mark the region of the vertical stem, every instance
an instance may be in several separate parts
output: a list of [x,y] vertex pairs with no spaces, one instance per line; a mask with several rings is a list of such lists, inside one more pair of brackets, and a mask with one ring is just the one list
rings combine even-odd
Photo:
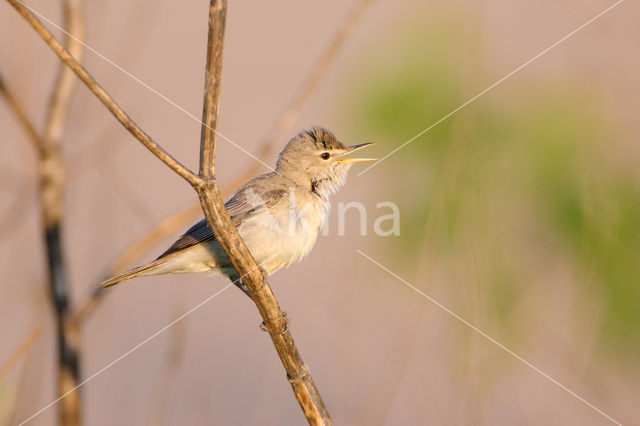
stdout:
[[216,133],[219,110],[219,102],[221,83],[225,25],[226,23],[227,0],[211,0],[209,11],[209,23],[204,93],[200,159],[200,176],[205,180],[212,179],[215,175],[215,153]]
[[[44,240],[46,248],[50,292],[55,313],[58,350],[58,394],[63,395],[77,386],[80,381],[79,341],[77,333],[67,325],[71,314],[69,296],[69,287],[62,237],[65,179],[66,169],[62,159],[61,146],[70,100],[76,81],[72,71],[61,62],[47,113],[47,119],[39,153],[39,185],[43,225]],[[83,38],[84,28],[80,8],[80,0],[65,0],[62,5],[66,31],[74,36],[66,36],[66,46],[71,55],[79,59],[82,53],[82,45],[78,40]],[[60,424],[67,426],[76,426],[81,424],[81,392],[73,392],[58,405]]]

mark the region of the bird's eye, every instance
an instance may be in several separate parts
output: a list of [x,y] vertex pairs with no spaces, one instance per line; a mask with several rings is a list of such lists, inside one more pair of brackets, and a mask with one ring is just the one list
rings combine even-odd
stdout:
[[330,158],[330,154],[327,152],[325,152],[321,154],[321,158],[325,160],[328,160]]

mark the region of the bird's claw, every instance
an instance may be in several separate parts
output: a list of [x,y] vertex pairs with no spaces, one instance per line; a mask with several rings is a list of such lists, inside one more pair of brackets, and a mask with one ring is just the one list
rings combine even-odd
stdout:
[[[279,333],[282,335],[289,331],[289,320],[287,316],[286,312],[282,312],[282,318],[284,322],[284,329]],[[268,330],[266,326],[264,321],[263,320],[259,327],[261,330],[267,332]]]

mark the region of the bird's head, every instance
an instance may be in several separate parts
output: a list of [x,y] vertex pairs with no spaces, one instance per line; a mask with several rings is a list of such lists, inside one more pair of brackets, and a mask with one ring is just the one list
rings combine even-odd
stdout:
[[327,129],[320,127],[314,127],[300,133],[291,139],[280,154],[276,167],[276,171],[302,185],[310,185],[311,190],[323,198],[327,198],[331,193],[335,193],[344,184],[348,170],[354,163],[361,162],[376,161],[371,158],[346,158],[348,154],[372,144],[367,143],[351,146],[347,146],[342,143]]

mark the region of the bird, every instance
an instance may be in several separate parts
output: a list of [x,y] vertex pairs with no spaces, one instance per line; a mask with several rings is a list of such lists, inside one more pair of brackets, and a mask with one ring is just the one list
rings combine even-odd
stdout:
[[[279,270],[304,259],[314,246],[319,231],[327,219],[330,208],[330,196],[338,191],[345,183],[348,172],[353,164],[361,162],[377,161],[373,158],[350,158],[345,156],[373,144],[367,143],[348,146],[339,141],[332,132],[325,128],[315,126],[292,137],[279,155],[274,171],[261,175],[240,186],[224,205],[233,224],[257,263],[270,276]],[[99,287],[108,288],[138,277],[182,273],[204,273],[225,275],[248,296],[248,291],[204,218],[190,228],[155,260],[99,283]]]

